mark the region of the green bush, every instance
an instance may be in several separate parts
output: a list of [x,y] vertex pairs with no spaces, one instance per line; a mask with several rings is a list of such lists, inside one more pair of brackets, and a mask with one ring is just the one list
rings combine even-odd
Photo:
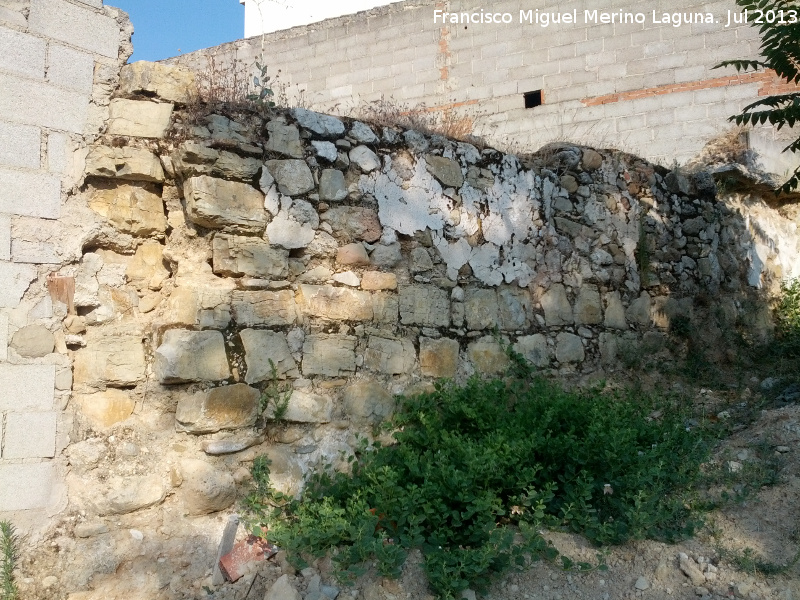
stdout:
[[544,526],[581,533],[597,545],[621,543],[633,538],[678,539],[690,534],[698,523],[689,509],[688,498],[707,448],[698,430],[685,428],[679,409],[663,410],[654,420],[648,417],[658,406],[646,398],[567,392],[545,379],[531,378],[517,363],[516,377],[483,381],[474,377],[463,387],[440,381],[433,393],[405,399],[391,425],[397,443],[389,446],[363,444],[351,458],[351,474],[324,469],[311,476],[301,502],[275,493],[268,484],[268,461],[256,461],[254,471],[255,488],[246,501],[256,533],[264,534],[261,526],[269,527],[269,538],[283,547],[297,560],[330,554],[344,576],[361,574],[365,561],[376,561],[380,574],[398,575],[408,550],[421,547],[431,587],[440,598],[456,598],[464,588],[485,589],[492,575],[542,557],[558,556],[537,532]]
[[776,308],[776,342],[779,353],[789,359],[800,359],[800,277],[783,283],[781,287],[782,295]]

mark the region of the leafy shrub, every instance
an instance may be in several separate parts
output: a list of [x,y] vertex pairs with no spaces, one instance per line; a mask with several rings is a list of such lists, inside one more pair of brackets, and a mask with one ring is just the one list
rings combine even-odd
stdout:
[[[649,418],[656,405],[646,398],[568,392],[541,378],[531,378],[518,361],[510,380],[471,380],[462,388],[446,382],[437,383],[435,392],[406,399],[392,423],[396,445],[363,444],[351,458],[351,473],[323,469],[310,476],[302,502],[276,493],[269,485],[267,460],[257,460],[253,471],[255,486],[246,503],[258,535],[268,526],[270,539],[288,550],[295,560],[331,554],[345,577],[361,574],[365,562],[373,559],[382,575],[397,576],[410,548],[422,548],[429,583],[439,598],[456,598],[464,588],[486,589],[490,575],[527,564],[528,560],[558,555],[537,532],[543,526],[581,533],[595,544],[617,544],[636,537],[674,540],[690,534],[697,523],[686,502],[707,448],[697,430],[688,431],[675,407]],[[572,562],[563,556],[565,567]]]
[[800,359],[800,278],[782,283],[782,295],[776,308],[776,323],[777,345],[779,352],[787,358]]

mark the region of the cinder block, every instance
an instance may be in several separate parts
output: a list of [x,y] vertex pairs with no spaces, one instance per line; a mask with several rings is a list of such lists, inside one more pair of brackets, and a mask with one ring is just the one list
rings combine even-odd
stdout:
[[92,91],[94,67],[94,57],[89,54],[56,44],[50,44],[48,51],[48,66],[47,77],[49,82],[67,89],[88,93]]
[[53,219],[58,219],[60,212],[61,185],[59,178],[46,173],[27,171],[16,171],[0,167],[0,213],[39,217]]
[[573,44],[554,46],[548,49],[548,60],[558,60],[568,58],[572,58],[576,56],[576,46]]
[[50,242],[13,239],[11,248],[12,260],[15,263],[40,264],[58,264],[60,260],[54,244]]
[[114,19],[63,0],[31,0],[30,12],[28,22],[31,30],[75,46],[116,60],[119,50],[120,32],[119,27]]
[[44,463],[0,465],[0,512],[46,508],[50,503],[50,499],[53,483],[54,472],[52,463],[48,462]]
[[[7,361],[8,337],[8,326],[9,322],[8,315],[0,312],[0,361]],[[2,441],[0,438],[0,449],[2,446]],[[3,434],[0,430],[0,436]]]
[[[647,122],[646,123],[647,127],[652,127],[662,125],[668,125],[674,123],[675,119],[673,111],[669,110],[662,110],[651,113],[647,113],[646,118]],[[683,114],[681,111],[681,118],[683,118]]]
[[685,53],[677,53],[658,57],[656,62],[658,70],[675,69],[685,66],[688,58]]
[[9,411],[51,411],[53,407],[56,365],[18,365],[0,364],[0,412]]
[[674,43],[671,39],[666,41],[655,41],[644,44],[642,49],[644,58],[659,57],[672,54],[674,51]]
[[646,116],[643,114],[637,114],[617,119],[617,129],[619,132],[633,130],[644,128],[646,124]]
[[510,54],[503,56],[497,58],[497,65],[498,69],[504,69],[513,68],[515,69],[523,65],[523,53],[516,53],[514,54]]
[[696,66],[676,68],[675,71],[675,79],[676,83],[681,83],[703,79],[707,74],[707,67],[704,65],[696,65]]
[[0,69],[10,71],[30,78],[43,79],[45,71],[45,64],[46,44],[44,40],[31,35],[0,26]]
[[14,9],[0,6],[0,22],[16,25],[25,28],[27,25],[26,16]]
[[25,413],[8,412],[6,416],[5,439],[2,457],[6,459],[39,458],[53,458],[55,451],[57,412]]
[[71,143],[69,138],[66,134],[55,132],[49,132],[47,138],[47,169],[52,173],[57,174],[61,174],[66,170],[68,161],[67,156],[68,149]]
[[6,121],[40,126],[77,133],[82,133],[87,120],[89,101],[88,95],[62,89],[41,82],[23,79],[12,75],[0,74],[0,88],[3,92],[0,96],[0,113]]
[[41,135],[39,128],[25,125],[16,125],[0,122],[0,165],[38,169],[40,165],[40,157]]

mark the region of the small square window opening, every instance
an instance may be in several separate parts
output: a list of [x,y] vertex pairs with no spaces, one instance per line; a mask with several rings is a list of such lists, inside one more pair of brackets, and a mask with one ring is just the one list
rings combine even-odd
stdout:
[[533,108],[542,105],[543,101],[542,94],[542,90],[533,91],[524,93],[524,104],[526,109]]

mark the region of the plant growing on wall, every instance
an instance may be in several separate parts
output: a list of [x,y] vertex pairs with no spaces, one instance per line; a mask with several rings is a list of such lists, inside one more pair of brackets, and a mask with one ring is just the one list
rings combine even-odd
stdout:
[[[800,4],[795,0],[736,0],[737,5],[749,14],[751,26],[758,27],[761,37],[761,60],[731,60],[720,63],[713,68],[732,66],[739,71],[745,72],[762,68],[774,70],[778,76],[790,83],[800,83]],[[779,130],[784,126],[793,127],[800,119],[800,91],[768,96],[746,106],[741,113],[729,118],[738,125],[755,125],[769,123]],[[800,186],[800,167],[798,167],[785,183],[775,191],[788,193]],[[783,151],[800,152],[800,136],[787,146]]]
[[13,573],[18,557],[18,539],[13,526],[9,521],[0,521],[0,600],[18,600],[19,596]]

